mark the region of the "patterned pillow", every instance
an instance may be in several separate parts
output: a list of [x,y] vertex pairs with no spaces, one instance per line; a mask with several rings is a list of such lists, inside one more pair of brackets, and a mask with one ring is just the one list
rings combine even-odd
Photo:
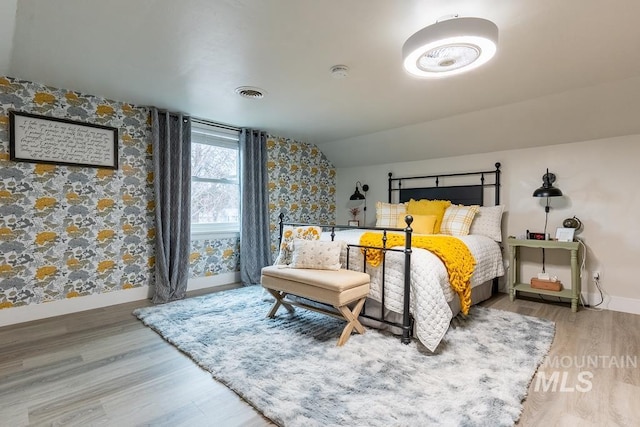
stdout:
[[417,201],[411,198],[407,205],[407,213],[414,215],[436,215],[436,221],[434,227],[434,233],[437,234],[441,233],[441,225],[445,211],[451,204],[451,201],[441,200],[421,200]]
[[274,265],[287,265],[291,264],[293,248],[292,246],[294,239],[315,240],[319,240],[322,231],[321,227],[313,226],[292,226],[284,225],[283,232],[282,241],[280,245],[280,250],[278,256],[275,261]]
[[469,234],[478,235],[482,235],[490,238],[497,242],[502,242],[502,231],[501,227],[502,217],[504,209],[504,205],[497,205],[499,206],[480,207],[471,225]]
[[[413,219],[411,226],[414,233],[419,234],[433,234],[433,232],[436,220],[436,215],[412,215]],[[406,223],[404,217],[398,217],[397,228],[406,228]]]
[[479,210],[479,206],[477,205],[468,206],[460,205],[452,205],[445,210],[440,232],[444,234],[455,236],[463,236],[468,235],[474,217]]
[[376,202],[376,227],[381,228],[394,228],[397,226],[398,216],[403,218],[406,214],[406,205],[403,203],[399,204],[395,204],[382,202]]
[[292,268],[311,269],[338,270],[341,268],[340,257],[344,242],[340,241],[314,241],[298,239],[294,239],[293,246],[292,263],[288,266]]

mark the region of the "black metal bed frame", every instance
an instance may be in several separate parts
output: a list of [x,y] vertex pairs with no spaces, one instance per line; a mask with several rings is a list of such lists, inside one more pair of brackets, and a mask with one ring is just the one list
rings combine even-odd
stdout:
[[[335,240],[335,229],[357,229],[382,231],[382,247],[376,247],[351,244],[347,245],[347,262],[346,269],[349,269],[351,247],[364,252],[363,271],[366,272],[367,267],[366,254],[368,250],[382,250],[382,260],[381,264],[382,272],[380,316],[374,316],[368,313],[365,305],[360,316],[391,326],[402,329],[401,343],[407,344],[411,342],[414,318],[410,313],[410,281],[412,246],[412,227],[413,218],[410,214],[405,217],[407,228],[383,228],[352,226],[347,226],[331,224],[284,223],[284,213],[279,214],[279,234],[281,243],[285,225],[296,226],[318,226],[331,231],[331,241]],[[472,205],[477,204],[483,206],[485,199],[485,189],[494,188],[494,204],[498,205],[500,201],[500,169],[501,165],[498,161],[495,165],[495,170],[405,177],[393,177],[392,173],[388,174],[388,202],[393,204],[393,195],[398,194],[396,203],[402,203],[410,200],[431,199],[438,199],[449,200],[455,204]],[[387,252],[404,252],[404,292],[402,320],[401,324],[386,319],[385,312],[385,268]],[[387,237],[388,232],[403,232],[405,236],[405,245],[403,249],[386,247]],[[480,184],[470,184],[440,186],[442,179],[479,176]],[[403,181],[434,180],[435,185],[415,187],[403,187]],[[492,293],[496,294],[498,287],[498,278],[493,279]],[[490,182],[486,182],[487,177]]]

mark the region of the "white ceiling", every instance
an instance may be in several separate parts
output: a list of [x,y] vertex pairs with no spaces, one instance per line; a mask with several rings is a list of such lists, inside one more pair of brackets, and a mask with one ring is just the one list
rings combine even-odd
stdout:
[[[0,72],[19,78],[142,105],[153,105],[232,125],[264,129],[273,134],[317,144],[336,166],[364,165],[442,157],[640,133],[640,24],[640,2],[636,0],[401,0],[135,0],[0,0]],[[409,36],[443,16],[454,14],[487,18],[500,27],[498,54],[488,65],[469,73],[443,80],[422,80],[409,76],[401,67],[401,46]],[[255,85],[268,91],[263,100],[247,100],[233,93],[236,86]],[[341,63],[350,67],[350,77],[340,80],[330,77],[329,67]]]

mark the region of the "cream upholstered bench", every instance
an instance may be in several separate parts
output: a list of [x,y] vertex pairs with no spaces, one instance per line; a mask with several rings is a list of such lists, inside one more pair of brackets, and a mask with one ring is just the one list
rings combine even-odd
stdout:
[[[365,331],[358,318],[370,289],[370,278],[368,274],[345,269],[333,270],[286,268],[278,268],[278,266],[269,266],[262,269],[261,284],[275,297],[276,301],[267,316],[273,318],[281,304],[291,312],[294,305],[346,320],[347,323],[336,345],[342,346],[349,338],[353,329],[362,335]],[[333,306],[337,309],[338,313],[322,308],[285,298],[289,294],[294,295]],[[356,303],[351,310],[347,304]]]

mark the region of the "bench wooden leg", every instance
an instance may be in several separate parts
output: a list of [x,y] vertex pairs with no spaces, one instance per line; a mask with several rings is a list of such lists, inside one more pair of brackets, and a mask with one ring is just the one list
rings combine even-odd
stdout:
[[346,306],[336,307],[341,313],[348,323],[345,327],[338,341],[337,345],[342,346],[349,338],[354,328],[355,328],[358,333],[363,334],[365,333],[365,329],[358,319],[360,312],[361,311],[366,299],[366,297],[359,300],[355,306],[352,311]]
[[287,294],[282,291],[278,291],[266,288],[268,292],[274,296],[275,302],[268,314],[267,317],[274,318],[277,311],[280,306],[281,305],[287,309],[290,313],[294,313],[294,307],[283,300],[283,299]]

